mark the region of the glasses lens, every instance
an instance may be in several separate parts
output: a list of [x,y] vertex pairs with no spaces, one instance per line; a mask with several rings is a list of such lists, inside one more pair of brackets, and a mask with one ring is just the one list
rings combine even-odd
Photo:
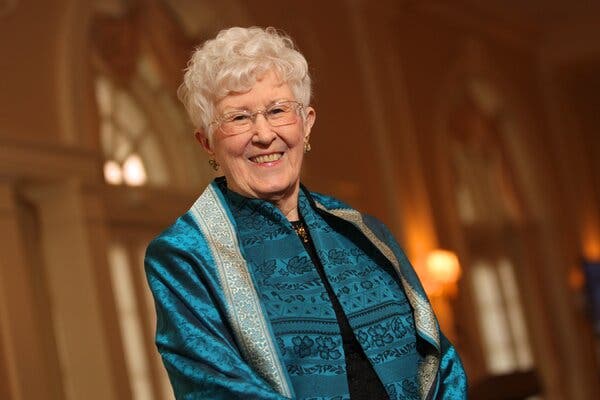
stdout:
[[222,117],[221,124],[221,128],[225,133],[232,134],[243,133],[249,129],[252,121],[252,116],[249,112],[243,111],[237,111],[230,113],[226,114]]
[[290,124],[295,123],[297,118],[296,108],[297,104],[292,102],[287,102],[283,103],[279,103],[272,106],[266,110],[265,115],[271,124],[271,125],[278,126]]

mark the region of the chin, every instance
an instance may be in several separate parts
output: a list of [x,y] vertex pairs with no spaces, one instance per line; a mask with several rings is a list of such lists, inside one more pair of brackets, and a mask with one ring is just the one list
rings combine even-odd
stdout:
[[266,200],[277,200],[293,193],[297,185],[293,182],[275,182],[271,183],[265,183],[256,186],[254,192],[257,193],[258,197],[262,198]]

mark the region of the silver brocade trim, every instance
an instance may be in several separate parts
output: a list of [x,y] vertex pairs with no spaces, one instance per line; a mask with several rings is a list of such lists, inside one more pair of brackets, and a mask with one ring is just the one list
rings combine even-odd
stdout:
[[420,392],[422,399],[429,399],[429,394],[435,381],[435,380],[439,366],[440,360],[439,356],[435,354],[427,354],[424,360],[419,364],[418,377],[420,384]]
[[[316,202],[317,207],[324,211],[347,221],[356,226],[381,252],[393,265],[401,281],[410,303],[414,310],[415,324],[418,330],[431,337],[440,349],[440,341],[439,332],[433,311],[429,304],[410,284],[401,273],[400,264],[398,260],[389,246],[380,240],[364,222],[361,215],[358,211],[351,209],[328,209],[320,203]],[[418,373],[420,384],[421,397],[425,399],[429,393],[435,380],[440,361],[439,355],[429,354],[420,365]]]
[[208,243],[219,274],[219,281],[222,287],[227,303],[227,316],[234,330],[235,337],[239,340],[243,354],[253,368],[283,396],[291,397],[292,393],[286,378],[286,373],[279,359],[273,338],[270,333],[267,322],[262,311],[259,298],[250,276],[246,262],[240,251],[235,230],[215,191],[214,187],[210,184],[190,209],[191,213]]

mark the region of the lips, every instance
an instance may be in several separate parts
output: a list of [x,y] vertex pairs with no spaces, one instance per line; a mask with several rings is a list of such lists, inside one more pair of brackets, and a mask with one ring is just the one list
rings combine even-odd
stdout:
[[280,159],[283,155],[283,153],[270,153],[272,154],[261,155],[253,157],[250,157],[249,160],[255,163],[265,163],[274,162]]

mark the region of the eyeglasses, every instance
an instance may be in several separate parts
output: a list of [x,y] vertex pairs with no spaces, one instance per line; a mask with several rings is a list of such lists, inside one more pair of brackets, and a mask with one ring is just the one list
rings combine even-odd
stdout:
[[235,135],[245,133],[249,131],[256,120],[258,114],[262,114],[270,125],[270,126],[275,127],[294,124],[298,121],[299,113],[304,107],[302,103],[295,101],[282,101],[273,104],[264,109],[253,112],[246,110],[238,110],[226,113],[213,121],[210,125],[217,125],[221,129],[223,133],[230,135]]

